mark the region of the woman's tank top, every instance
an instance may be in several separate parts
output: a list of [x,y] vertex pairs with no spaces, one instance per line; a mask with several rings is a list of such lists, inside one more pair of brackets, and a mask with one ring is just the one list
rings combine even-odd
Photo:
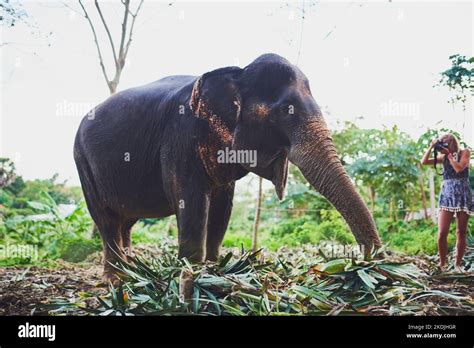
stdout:
[[462,172],[458,173],[456,173],[456,172],[449,161],[447,156],[446,154],[443,163],[443,167],[444,169],[443,174],[443,178],[444,180],[453,179],[458,179],[469,178],[469,167],[466,167]]

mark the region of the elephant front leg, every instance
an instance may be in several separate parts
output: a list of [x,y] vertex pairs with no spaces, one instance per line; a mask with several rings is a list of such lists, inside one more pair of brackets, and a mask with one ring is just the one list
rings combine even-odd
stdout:
[[219,255],[221,245],[230,219],[233,202],[235,183],[232,182],[227,185],[214,190],[211,195],[207,232],[206,251],[206,259],[212,261],[216,261]]
[[185,257],[192,262],[203,262],[206,255],[206,240],[208,217],[209,212],[210,194],[206,192],[198,192],[194,189],[184,190],[189,192],[177,202],[178,241],[179,246],[178,255],[181,258]]

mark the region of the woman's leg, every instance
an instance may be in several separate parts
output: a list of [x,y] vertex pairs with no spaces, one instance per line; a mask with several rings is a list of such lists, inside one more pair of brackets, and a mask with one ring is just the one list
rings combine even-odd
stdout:
[[456,243],[456,256],[455,267],[461,267],[463,257],[465,253],[466,247],[467,231],[469,219],[469,215],[465,212],[458,212],[457,215]]
[[447,239],[449,232],[450,226],[454,213],[440,209],[439,211],[438,224],[438,246],[440,262],[440,267],[443,268],[446,264],[448,252],[448,243]]

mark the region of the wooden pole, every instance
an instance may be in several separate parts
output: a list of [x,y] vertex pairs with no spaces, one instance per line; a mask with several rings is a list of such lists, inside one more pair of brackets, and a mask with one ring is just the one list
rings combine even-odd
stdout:
[[420,164],[418,164],[419,174],[419,182],[421,193],[422,203],[422,207],[424,211],[425,220],[426,218],[427,220],[429,216],[428,213],[427,208],[426,195],[424,189],[424,174]]
[[429,176],[430,205],[431,211],[430,213],[432,221],[436,224],[436,220],[435,201],[435,189],[434,174],[432,168],[429,168],[428,172]]
[[262,199],[262,188],[263,180],[260,176],[259,179],[259,185],[257,203],[253,228],[252,248],[253,252],[257,250],[257,242],[259,225],[261,209]]
[[375,203],[376,193],[374,187],[371,186],[370,189],[371,205],[371,212],[373,216],[375,212]]

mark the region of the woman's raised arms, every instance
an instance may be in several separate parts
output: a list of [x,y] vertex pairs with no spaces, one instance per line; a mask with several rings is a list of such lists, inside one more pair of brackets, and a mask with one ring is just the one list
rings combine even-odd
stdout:
[[[419,162],[423,165],[433,165],[434,163],[434,159],[431,159],[429,158],[431,154],[432,150],[438,139],[433,139],[428,149],[425,153],[421,161]],[[445,155],[443,154],[438,154],[437,161],[437,162],[442,163],[444,159]]]
[[448,159],[450,162],[454,170],[458,173],[462,172],[466,168],[469,166],[471,153],[469,149],[465,149],[461,151],[461,156],[458,162],[455,160],[452,154],[448,154]]

